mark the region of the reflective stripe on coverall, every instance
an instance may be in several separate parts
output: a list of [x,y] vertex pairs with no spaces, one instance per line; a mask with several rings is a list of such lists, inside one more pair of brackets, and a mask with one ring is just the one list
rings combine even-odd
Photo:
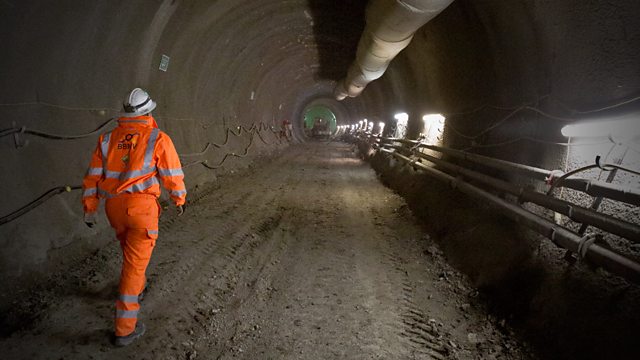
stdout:
[[118,127],[111,132],[100,136],[99,140],[83,183],[83,202],[85,213],[97,212],[100,198],[106,198],[106,213],[120,243],[123,254],[123,262],[119,290],[119,296],[116,302],[115,336],[126,336],[134,331],[140,308],[138,297],[145,285],[145,274],[158,234],[158,223],[160,208],[157,199],[160,194],[159,177],[175,205],[184,205],[186,197],[186,193],[180,161],[171,139],[158,128],[152,116],[140,116],[131,118],[120,118]]

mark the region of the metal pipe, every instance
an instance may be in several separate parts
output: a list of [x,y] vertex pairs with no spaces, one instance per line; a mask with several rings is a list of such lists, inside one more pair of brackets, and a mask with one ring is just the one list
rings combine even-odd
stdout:
[[361,94],[367,84],[379,78],[384,74],[390,63],[402,50],[408,46],[417,30],[444,10],[454,0],[373,0],[368,7],[366,15],[366,25],[359,43],[355,60],[350,67],[345,78],[336,85],[334,92],[336,99],[341,101],[348,97],[355,97]]
[[[585,244],[582,238],[573,232],[537,215],[468,183],[435,169],[415,161],[394,151],[386,150],[385,152],[390,153],[395,157],[408,163],[412,166],[422,170],[431,176],[472,197],[486,201],[497,207],[502,214],[522,225],[527,227],[550,239],[558,246],[577,253],[580,247]],[[583,249],[585,258],[615,274],[622,276],[636,284],[640,284],[640,264],[595,243]]]
[[541,193],[525,189],[525,188],[475,171],[469,170],[441,159],[420,152],[414,151],[415,155],[453,172],[464,176],[482,183],[495,189],[517,196],[520,201],[529,202],[534,203],[567,216],[574,221],[595,226],[610,233],[618,235],[628,239],[636,243],[640,243],[640,226],[621,220],[609,215],[603,214],[591,209],[585,208],[563,200],[551,197]]
[[[488,166],[495,169],[520,175],[544,181],[551,175],[551,171],[544,169],[493,158],[438,146],[424,144],[418,141],[401,139],[385,138],[385,140],[398,142],[414,146],[418,146],[439,152],[450,156],[477,164]],[[572,178],[570,177],[561,182],[558,186],[569,188],[586,193],[595,197],[604,197],[634,205],[640,207],[640,189],[627,186],[622,186],[601,181],[579,178]]]

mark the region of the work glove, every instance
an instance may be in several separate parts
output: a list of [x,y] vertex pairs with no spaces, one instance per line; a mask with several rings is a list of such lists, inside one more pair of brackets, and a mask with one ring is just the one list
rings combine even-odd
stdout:
[[97,212],[92,212],[94,213],[85,213],[84,216],[84,221],[86,225],[90,228],[93,228],[97,223]]
[[182,216],[184,214],[185,206],[186,205],[178,205],[176,209],[177,209],[177,216]]

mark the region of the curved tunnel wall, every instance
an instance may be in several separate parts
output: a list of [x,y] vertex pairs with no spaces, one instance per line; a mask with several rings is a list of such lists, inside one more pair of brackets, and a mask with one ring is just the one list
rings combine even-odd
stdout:
[[[350,49],[360,35],[356,32],[338,37],[331,32],[353,28],[353,12],[346,11],[345,15],[325,14],[327,21],[344,25],[334,27],[325,35],[315,33],[313,16],[327,4],[312,7],[305,1],[167,1],[153,3],[120,1],[79,2],[31,1],[1,3],[2,43],[9,50],[0,60],[0,65],[5,70],[0,78],[1,128],[22,127],[63,134],[88,133],[119,112],[124,94],[133,87],[140,86],[148,90],[159,106],[154,112],[162,129],[171,135],[180,153],[198,153],[210,142],[222,143],[227,128],[250,127],[255,124],[277,127],[283,118],[293,118],[295,111],[317,96],[320,88],[331,88],[318,78],[320,48]],[[18,220],[3,226],[0,232],[2,275],[13,278],[48,269],[50,265],[105,243],[110,236],[109,231],[98,236],[82,224],[79,192],[58,196]],[[10,136],[2,138],[0,144],[5,155],[0,166],[2,180],[8,189],[0,206],[0,214],[7,214],[54,186],[79,184],[98,136],[70,141],[55,141],[27,136],[28,146],[16,149]],[[251,158],[228,161],[221,171],[212,171],[196,165],[185,170],[188,188],[215,178],[216,174],[246,165]],[[270,145],[254,140],[251,156],[271,152],[277,139],[265,132]],[[249,139],[231,137],[226,150],[241,153]],[[225,153],[209,150],[204,156],[187,160],[206,159],[211,163],[217,163]],[[170,56],[168,72],[158,70],[162,54]],[[104,220],[98,231],[108,230]]]
[[[550,141],[565,141],[558,133],[563,122],[523,110],[491,131],[471,139],[460,134],[477,134],[509,114],[511,108],[526,104],[569,119],[580,119],[577,111],[601,107],[638,95],[640,87],[640,26],[637,20],[640,3],[630,0],[608,3],[585,1],[552,2],[539,0],[487,1],[458,0],[418,32],[410,46],[396,58],[383,78],[370,84],[362,96],[339,103],[331,99],[334,83],[345,75],[362,30],[366,1],[277,0],[163,1],[152,2],[110,1],[29,1],[0,2],[0,35],[6,52],[0,59],[0,121],[2,129],[21,126],[59,133],[87,133],[119,111],[122,96],[135,85],[145,87],[159,104],[155,112],[161,127],[173,137],[179,152],[199,153],[207,142],[223,140],[226,129],[262,123],[276,127],[283,118],[298,119],[312,101],[324,102],[340,119],[358,120],[364,117],[389,121],[399,111],[410,113],[410,136],[418,135],[423,113],[447,113],[446,145],[467,148],[503,158],[552,168],[564,166],[565,150],[554,145],[518,141],[502,147],[481,147],[525,136]],[[0,228],[1,275],[9,279],[30,274],[66,260],[70,253],[82,254],[105,243],[111,235],[103,222],[100,237],[82,225],[78,192],[57,197],[18,220]],[[29,145],[16,149],[10,136],[1,139],[0,179],[6,188],[0,210],[4,215],[53,186],[79,183],[96,139],[92,137],[71,141],[54,141],[28,136]],[[188,187],[214,179],[218,173],[196,166],[186,169]],[[247,138],[232,138],[228,146],[231,151],[243,150]],[[276,146],[255,142],[252,155],[270,152]],[[157,70],[163,53],[171,58],[167,73]],[[296,141],[303,141],[301,121],[293,122]],[[227,170],[246,165],[250,159],[236,159],[227,165]],[[637,102],[615,109],[622,113],[638,110]],[[203,156],[213,162],[222,157],[220,152],[209,152]]]

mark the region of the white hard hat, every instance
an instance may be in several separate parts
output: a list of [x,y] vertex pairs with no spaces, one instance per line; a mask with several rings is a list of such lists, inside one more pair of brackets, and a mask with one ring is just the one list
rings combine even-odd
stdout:
[[136,88],[129,93],[125,98],[123,103],[124,111],[121,115],[124,117],[134,117],[142,115],[149,113],[156,108],[157,104],[153,101],[147,92],[139,88]]

